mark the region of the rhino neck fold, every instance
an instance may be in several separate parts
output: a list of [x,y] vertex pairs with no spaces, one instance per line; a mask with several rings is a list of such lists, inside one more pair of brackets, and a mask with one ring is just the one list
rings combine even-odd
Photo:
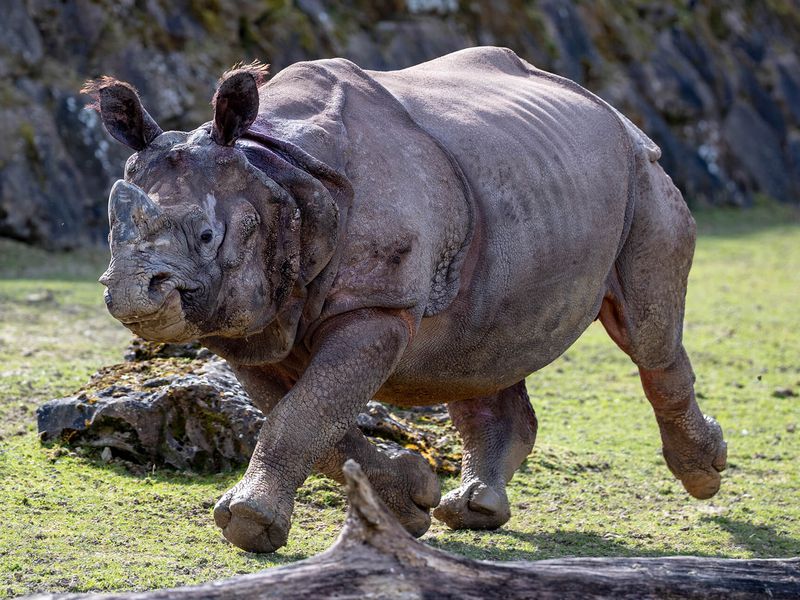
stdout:
[[256,132],[250,129],[243,140],[243,149],[250,163],[279,185],[292,196],[301,213],[301,269],[291,293],[273,320],[261,331],[242,338],[209,337],[201,340],[209,349],[233,363],[251,365],[279,362],[288,356],[294,346],[309,336],[314,330],[339,267],[342,245],[338,242],[344,238],[353,191],[347,178],[292,144]]
[[288,298],[276,316],[263,330],[237,338],[217,336],[212,336],[200,339],[201,343],[214,353],[232,363],[240,365],[259,365],[279,362],[288,356],[294,346],[305,302],[304,290],[295,289],[298,293]]

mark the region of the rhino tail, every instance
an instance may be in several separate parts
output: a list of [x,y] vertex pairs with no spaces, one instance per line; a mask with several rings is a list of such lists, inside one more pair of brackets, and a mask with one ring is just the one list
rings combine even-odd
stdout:
[[649,162],[656,162],[661,156],[661,148],[654,142],[638,127],[623,114],[614,107],[609,105],[612,110],[614,111],[625,127],[632,141],[639,152],[644,154]]

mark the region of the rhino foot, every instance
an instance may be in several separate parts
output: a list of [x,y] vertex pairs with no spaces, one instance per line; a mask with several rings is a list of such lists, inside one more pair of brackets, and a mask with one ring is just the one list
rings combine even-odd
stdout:
[[726,468],[727,460],[727,447],[720,425],[711,416],[703,415],[703,423],[706,430],[696,439],[688,440],[681,435],[670,436],[665,430],[662,436],[664,443],[662,452],[669,469],[682,483],[687,492],[697,499],[707,499],[712,497],[718,492],[721,482],[720,472]]
[[254,482],[243,480],[223,495],[214,507],[214,521],[221,528],[224,536],[230,543],[248,552],[261,553],[273,552],[286,544],[290,527],[292,507],[293,503],[291,499],[281,502],[274,502],[270,495],[263,492],[264,486]]
[[434,511],[434,517],[443,522],[453,529],[497,529],[510,519],[510,506],[504,489],[498,490],[479,481],[474,481],[449,492]]
[[369,480],[381,498],[407,531],[415,537],[420,537],[429,529],[431,522],[430,509],[440,503],[441,495],[438,479],[424,458],[414,452],[404,452],[391,458],[389,465],[386,469],[369,473]]

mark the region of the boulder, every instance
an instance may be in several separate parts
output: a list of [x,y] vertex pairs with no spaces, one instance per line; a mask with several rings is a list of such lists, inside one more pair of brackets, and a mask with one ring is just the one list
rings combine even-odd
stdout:
[[556,58],[554,64],[550,67],[560,74],[586,86],[590,80],[596,80],[599,74],[600,58],[581,18],[575,4],[558,0],[542,0],[541,8],[549,35],[556,50]]
[[101,369],[82,390],[73,396],[53,400],[42,405],[36,413],[42,441],[61,439],[71,445],[111,450],[113,456],[138,464],[154,463],[196,472],[212,472],[230,469],[249,460],[264,417],[252,404],[222,359],[195,362],[172,358],[120,364]]
[[[113,458],[136,465],[158,465],[185,471],[209,473],[229,470],[249,461],[265,417],[252,403],[225,361],[195,344],[158,344],[136,339],[126,351],[126,362],[102,368],[74,395],[49,401],[37,410],[38,430],[43,442],[58,441],[72,446],[100,450],[106,463]],[[402,412],[402,417],[377,402],[370,402],[365,412],[358,417],[358,425],[367,436],[383,450],[390,453],[419,451],[438,473],[455,474],[459,471],[460,460],[451,431],[446,430],[446,408],[436,407]]]
[[726,118],[723,127],[723,133],[727,148],[738,164],[738,173],[734,173],[742,184],[757,189],[774,198],[780,198],[789,196],[791,181],[786,175],[791,172],[784,159],[780,140],[774,131],[748,103],[736,102]]

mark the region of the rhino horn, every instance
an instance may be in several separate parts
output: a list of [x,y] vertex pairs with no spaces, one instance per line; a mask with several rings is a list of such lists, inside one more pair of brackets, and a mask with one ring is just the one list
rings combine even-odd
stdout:
[[142,189],[123,180],[119,180],[113,185],[109,198],[109,222],[112,232],[112,243],[116,244],[122,242],[131,241],[141,236],[142,232],[156,223],[162,214],[161,210],[148,196]]

